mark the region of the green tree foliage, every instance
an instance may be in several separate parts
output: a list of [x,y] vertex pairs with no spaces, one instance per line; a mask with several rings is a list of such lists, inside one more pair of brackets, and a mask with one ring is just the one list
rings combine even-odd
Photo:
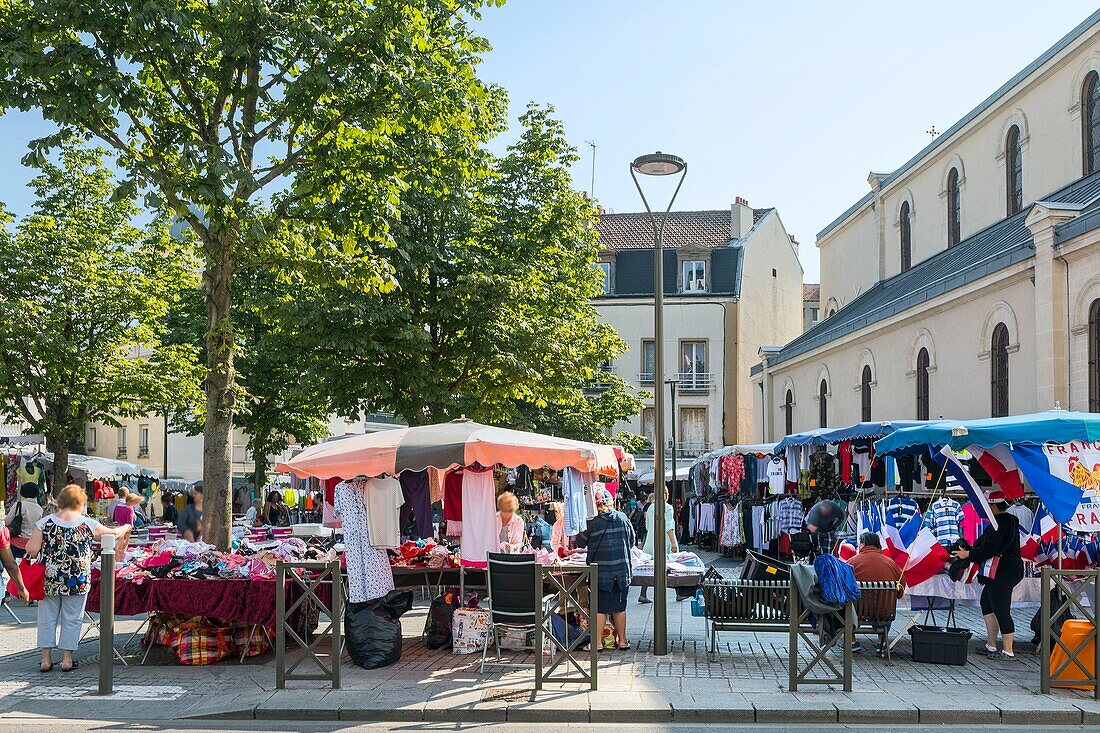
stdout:
[[[231,435],[237,402],[232,282],[239,269],[263,262],[270,266],[297,267],[304,263],[360,290],[383,284],[368,255],[371,244],[386,243],[403,182],[394,162],[402,159],[394,138],[472,130],[469,109],[488,93],[475,76],[476,60],[488,48],[467,26],[477,14],[480,0],[145,0],[141,1],[9,0],[0,5],[0,108],[39,109],[47,119],[109,144],[128,177],[124,190],[145,192],[146,202],[186,221],[201,245],[205,302],[206,406],[204,461],[208,539],[225,548],[229,543]],[[293,237],[268,236],[284,225],[292,209],[303,215],[323,211],[333,216],[299,219]],[[33,159],[58,140],[54,136],[34,143]],[[351,203],[336,211],[330,203],[339,200]],[[354,201],[343,195],[349,185],[355,188]]]
[[[263,489],[268,468],[267,456],[284,452],[292,441],[308,445],[326,436],[333,405],[328,386],[315,371],[317,366],[311,352],[324,337],[326,322],[314,320],[308,312],[303,312],[301,297],[312,285],[302,272],[279,272],[263,268],[243,269],[234,280],[236,363],[238,374],[238,413],[234,424],[246,434],[248,455],[255,457],[254,486]],[[187,344],[200,341],[204,322],[202,295],[198,288],[188,292],[181,307],[170,318],[172,343]],[[193,435],[201,434],[205,420],[205,404],[201,401],[175,411],[173,426]]]
[[463,415],[487,422],[511,422],[580,439],[603,440],[602,428],[639,411],[641,405],[618,378],[604,400],[586,400],[581,387],[598,375],[600,365],[622,351],[625,345],[611,327],[601,322],[589,299],[601,293],[592,203],[572,188],[568,168],[577,159],[551,109],[531,105],[521,119],[522,135],[502,156],[490,155],[482,144],[502,127],[504,104],[488,104],[476,146],[465,135],[445,132],[400,199],[400,221],[390,230],[397,246],[381,253],[398,287],[387,293],[362,295],[345,288],[328,289],[315,309],[327,319],[330,338],[315,352],[336,367],[330,378],[334,393],[353,400],[340,406],[347,412],[362,407],[391,409],[414,425],[436,422]]
[[82,442],[85,423],[95,421],[117,424],[116,417],[135,417],[194,401],[199,390],[200,370],[194,346],[161,344],[166,316],[184,289],[196,285],[197,263],[187,242],[172,238],[161,220],[142,230],[132,223],[140,211],[131,198],[120,196],[103,161],[104,151],[86,149],[68,139],[60,150],[59,163],[43,160],[40,174],[31,183],[38,197],[32,213],[18,223],[13,233],[0,227],[0,406],[0,419],[25,422],[47,438],[47,447],[55,453],[54,487],[65,482],[69,444]]

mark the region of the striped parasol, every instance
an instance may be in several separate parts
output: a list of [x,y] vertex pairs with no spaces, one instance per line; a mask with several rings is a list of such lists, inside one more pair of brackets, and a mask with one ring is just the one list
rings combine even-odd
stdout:
[[464,419],[434,425],[399,428],[341,439],[312,446],[288,461],[277,464],[276,470],[302,477],[349,479],[358,476],[374,476],[399,473],[406,470],[418,471],[431,467],[442,470],[475,464],[490,466],[498,463],[511,468],[522,465],[537,468],[547,466],[556,470],[572,467],[582,471],[617,472],[618,462],[614,446],[588,443],[534,433],[483,425]]

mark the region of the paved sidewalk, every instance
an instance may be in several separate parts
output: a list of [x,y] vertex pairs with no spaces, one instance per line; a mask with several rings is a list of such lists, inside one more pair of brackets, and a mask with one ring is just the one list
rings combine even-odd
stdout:
[[[275,691],[274,655],[265,655],[242,665],[235,661],[198,668],[179,666],[165,650],[155,649],[146,666],[139,666],[136,650],[128,655],[132,666],[115,668],[115,695],[105,698],[94,696],[98,675],[95,633],[78,655],[84,664],[73,673],[38,674],[33,608],[17,606],[17,613],[29,622],[19,627],[0,619],[0,717],[42,716],[130,721],[148,721],[187,718],[229,718],[475,722],[479,721],[634,722],[918,723],[1100,724],[1100,705],[1091,700],[1091,692],[1060,690],[1050,695],[1039,695],[1039,660],[1030,644],[1019,643],[1017,661],[990,661],[979,653],[984,633],[977,608],[960,608],[958,622],[977,631],[966,667],[914,664],[907,636],[897,644],[892,665],[866,652],[855,657],[853,693],[827,689],[787,693],[786,634],[723,633],[719,655],[707,655],[703,621],[690,615],[690,602],[668,602],[670,654],[653,657],[650,633],[652,606],[638,604],[632,593],[628,627],[636,649],[601,653],[598,692],[588,692],[587,686],[555,684],[535,695],[532,669],[478,672],[479,657],[427,650],[420,637],[427,609],[422,601],[403,619],[405,645],[400,663],[380,670],[362,670],[344,659],[341,690],[331,691],[321,683],[294,682],[289,690]],[[1020,639],[1027,639],[1033,608],[1016,609]],[[120,645],[137,622],[119,623],[115,639]],[[530,654],[516,661],[532,662]]]

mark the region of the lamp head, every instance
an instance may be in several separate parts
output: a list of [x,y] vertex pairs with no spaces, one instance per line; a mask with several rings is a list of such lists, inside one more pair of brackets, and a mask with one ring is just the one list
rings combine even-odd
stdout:
[[632,169],[639,174],[655,176],[663,176],[675,174],[683,171],[686,167],[685,161],[678,156],[667,154],[657,151],[656,153],[639,156],[631,164]]

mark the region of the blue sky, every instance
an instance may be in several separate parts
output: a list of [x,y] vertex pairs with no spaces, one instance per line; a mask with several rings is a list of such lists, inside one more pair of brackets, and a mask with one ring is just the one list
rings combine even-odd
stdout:
[[[867,171],[895,169],[929,141],[926,129],[945,129],[1092,12],[1096,5],[1081,1],[1047,0],[1040,6],[1018,0],[925,0],[919,3],[845,0],[832,2],[719,0],[511,0],[502,8],[488,8],[478,30],[495,46],[480,70],[483,77],[508,89],[515,115],[531,100],[553,104],[582,157],[574,172],[577,188],[589,189],[591,156],[586,140],[596,141],[595,195],[609,210],[630,211],[642,208],[626,166],[638,154],[658,149],[684,156],[690,167],[676,209],[724,208],[740,195],[756,207],[777,206],[788,229],[800,241],[807,282],[818,278],[815,233],[867,191]],[[33,172],[18,164],[29,140],[50,130],[37,113],[11,113],[0,118],[0,199],[16,214],[26,213],[32,201],[25,186]]]

